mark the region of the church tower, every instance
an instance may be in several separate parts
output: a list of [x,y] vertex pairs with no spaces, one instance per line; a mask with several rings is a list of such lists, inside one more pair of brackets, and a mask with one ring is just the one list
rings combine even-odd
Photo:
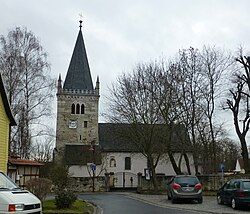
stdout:
[[99,78],[97,77],[96,85],[94,89],[87,56],[82,33],[82,21],[80,21],[80,27],[78,35],[67,73],[64,83],[63,85],[62,82],[61,75],[59,75],[57,90],[57,117],[56,140],[56,157],[63,157],[65,154],[65,146],[78,145],[93,146],[99,144],[98,133],[98,113],[99,91]]

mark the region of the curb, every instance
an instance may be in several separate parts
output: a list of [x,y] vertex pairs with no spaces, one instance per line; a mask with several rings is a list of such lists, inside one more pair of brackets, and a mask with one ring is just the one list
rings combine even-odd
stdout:
[[205,210],[201,210],[189,208],[182,208],[170,206],[166,204],[167,205],[163,205],[158,203],[154,203],[144,199],[132,196],[133,195],[129,195],[123,194],[122,193],[120,194],[131,199],[137,200],[151,205],[156,206],[163,208],[175,209],[185,211],[193,211],[199,213],[203,213],[220,214],[234,214],[231,212],[220,212]]
[[84,201],[91,205],[93,208],[93,214],[103,214],[103,209],[99,206],[92,202],[87,200],[82,200]]

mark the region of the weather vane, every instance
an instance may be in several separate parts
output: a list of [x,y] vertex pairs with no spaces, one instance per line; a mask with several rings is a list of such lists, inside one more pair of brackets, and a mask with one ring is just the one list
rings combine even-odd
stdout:
[[80,21],[80,26],[79,26],[81,30],[82,26],[82,24],[83,20],[82,22],[83,18],[83,14],[81,12],[79,15],[80,19],[79,23]]

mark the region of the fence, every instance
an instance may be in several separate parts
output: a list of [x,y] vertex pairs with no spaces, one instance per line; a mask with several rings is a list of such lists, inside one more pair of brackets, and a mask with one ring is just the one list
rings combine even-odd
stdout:
[[[246,178],[250,179],[250,175],[243,174],[235,175],[225,175],[222,177],[223,176],[219,174],[213,175],[199,175],[197,176],[202,184],[204,192],[205,191],[216,191],[225,183],[229,180],[233,179]],[[143,177],[141,173],[138,173],[138,186],[137,191],[140,193],[154,190],[151,180],[146,180],[145,176],[144,175]],[[158,190],[165,193],[167,184],[173,176],[166,176],[163,174],[158,174],[157,177]]]

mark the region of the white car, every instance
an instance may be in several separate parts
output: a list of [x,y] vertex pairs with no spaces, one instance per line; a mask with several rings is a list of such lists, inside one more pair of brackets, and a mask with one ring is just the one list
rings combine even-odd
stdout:
[[42,207],[41,202],[36,196],[29,192],[30,191],[20,189],[11,179],[2,172],[0,172],[0,213],[3,214],[42,214]]

